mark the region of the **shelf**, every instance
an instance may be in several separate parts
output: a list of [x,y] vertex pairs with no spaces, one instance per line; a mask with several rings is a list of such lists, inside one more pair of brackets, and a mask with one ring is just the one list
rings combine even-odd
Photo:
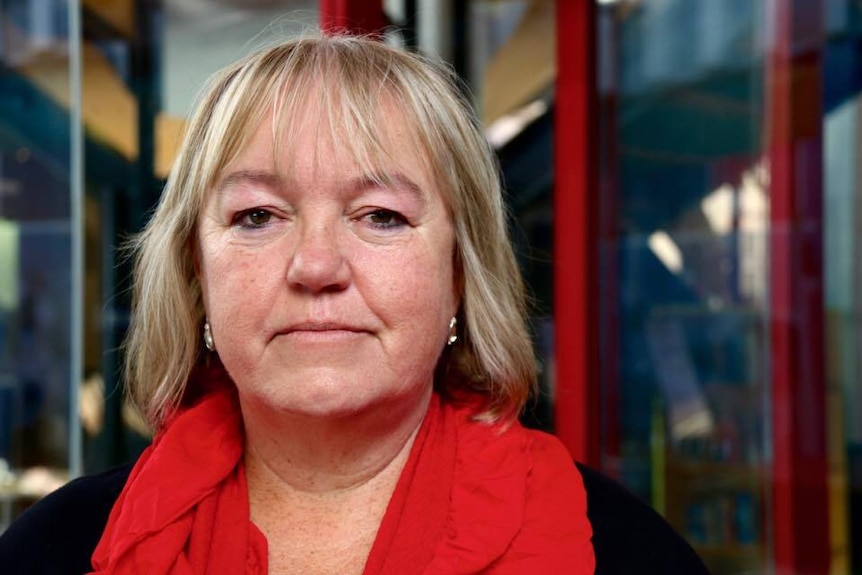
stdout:
[[665,304],[651,308],[650,312],[652,316],[659,317],[688,317],[717,316],[730,315],[755,319],[766,319],[766,312],[762,309],[753,306],[737,305],[733,304],[729,305],[710,305],[698,303],[694,304]]
[[742,490],[758,492],[762,489],[764,478],[762,466],[754,464],[749,464],[734,462],[691,461],[668,455],[667,462],[667,481],[676,488],[691,492]]
[[720,565],[760,566],[764,556],[762,522],[762,510],[766,473],[764,464],[750,464],[737,461],[714,461],[689,458],[671,452],[666,454],[665,469],[666,517],[692,544],[703,560],[715,570]]
[[764,550],[762,545],[758,543],[750,544],[705,545],[694,544],[693,547],[700,557],[708,562],[713,559],[718,558],[732,560],[760,559],[764,555]]
[[704,461],[692,460],[681,458],[672,454],[668,454],[667,459],[668,468],[689,475],[695,475],[700,476],[718,474],[716,473],[749,476],[755,475],[759,478],[763,476],[762,465],[758,464],[751,464],[740,462]]

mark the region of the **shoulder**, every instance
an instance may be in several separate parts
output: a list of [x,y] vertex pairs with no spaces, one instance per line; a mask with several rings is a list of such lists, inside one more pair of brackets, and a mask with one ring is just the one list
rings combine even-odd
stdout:
[[524,437],[529,463],[522,531],[513,543],[513,549],[521,556],[535,555],[543,558],[544,572],[593,573],[596,561],[592,543],[593,531],[588,516],[588,500],[583,481],[567,450],[554,435],[519,427],[511,431]]
[[505,424],[489,424],[473,419],[469,411],[456,410],[454,465],[449,502],[450,507],[445,539],[434,559],[441,567],[433,573],[485,573],[496,575],[518,575],[524,573],[555,573],[592,574],[594,563],[585,495],[578,471],[562,444],[553,436],[525,429],[516,422]]
[[12,573],[78,574],[90,571],[90,557],[99,540],[113,505],[123,488],[130,472],[131,464],[98,474],[77,479],[42,499],[31,507],[0,536],[0,562],[5,572]]
[[586,517],[586,496],[580,474],[567,450],[558,438],[550,434],[524,427],[516,421],[506,424],[488,424],[473,420],[465,409],[458,413],[459,419],[458,458],[461,467],[483,474],[498,475],[504,468],[510,476],[520,476],[523,483],[521,490],[527,505],[556,500],[565,501],[566,505],[559,507]]
[[488,572],[497,575],[511,575],[523,573],[556,573],[593,574],[594,558],[591,542],[591,529],[587,515],[587,501],[580,475],[566,449],[555,436],[522,427],[517,421],[504,424],[489,425],[462,415],[456,469],[459,483],[454,492],[465,491],[468,495],[458,498],[453,495],[452,504],[461,506],[461,514],[468,503],[476,507],[472,514],[479,516],[471,525],[484,521],[493,533],[500,535],[506,526],[506,535],[501,554]]
[[661,515],[623,486],[595,470],[580,464],[575,465],[568,451],[555,436],[528,429],[514,429],[515,433],[525,436],[531,461],[525,512],[525,527],[530,527],[529,547],[539,549],[558,538],[566,538],[571,542],[589,542],[589,549],[585,546],[578,551],[578,566],[590,561],[589,554],[594,556],[596,575],[611,575],[631,573],[655,574],[684,573],[694,575],[707,574],[708,570],[686,540],[679,535]]

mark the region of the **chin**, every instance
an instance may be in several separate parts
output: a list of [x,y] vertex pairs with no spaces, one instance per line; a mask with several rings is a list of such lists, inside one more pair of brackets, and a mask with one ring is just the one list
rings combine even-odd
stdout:
[[317,419],[341,419],[355,416],[374,408],[375,404],[374,400],[347,397],[342,393],[334,396],[322,395],[318,397],[306,398],[299,400],[281,402],[277,407],[279,411],[291,415]]
[[289,373],[285,376],[277,377],[272,373],[258,374],[257,378],[235,380],[243,401],[253,405],[256,412],[313,418],[324,418],[337,419],[372,413],[376,410],[393,415],[401,411],[408,412],[417,404],[421,402],[431,387],[431,376],[421,380],[405,377],[401,374],[393,374],[374,369],[372,373],[354,366],[347,370],[344,366],[309,369],[297,366],[290,370],[279,371],[274,373]]
[[247,390],[246,396],[261,408],[274,413],[312,418],[328,418],[337,419],[356,415],[378,406],[384,406],[387,402],[386,394],[368,393],[372,390],[356,390],[354,380],[349,385],[330,381],[310,383],[306,380],[301,384],[292,383],[272,389]]

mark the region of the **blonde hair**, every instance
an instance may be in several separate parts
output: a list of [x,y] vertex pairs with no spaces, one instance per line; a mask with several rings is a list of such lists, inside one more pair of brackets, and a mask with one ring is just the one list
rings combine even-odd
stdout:
[[455,233],[454,271],[461,290],[458,342],[443,353],[436,370],[436,384],[439,391],[455,395],[465,391],[482,394],[488,400],[480,418],[492,422],[517,416],[536,384],[536,363],[526,324],[526,301],[523,283],[510,243],[497,163],[450,70],[415,54],[395,49],[368,38],[345,36],[317,36],[289,40],[246,57],[216,74],[210,81],[190,121],[188,131],[153,217],[130,247],[135,255],[132,321],[125,345],[125,378],[132,399],[153,426],[159,428],[180,403],[191,371],[205,356],[201,335],[204,313],[200,286],[196,275],[197,223],[207,192],[214,187],[222,171],[254,133],[269,110],[275,112],[274,128],[284,135],[309,98],[322,97],[331,128],[340,130],[358,162],[364,166],[377,163],[386,153],[387,119],[379,108],[382,94],[400,108],[425,156],[426,166],[446,200]]

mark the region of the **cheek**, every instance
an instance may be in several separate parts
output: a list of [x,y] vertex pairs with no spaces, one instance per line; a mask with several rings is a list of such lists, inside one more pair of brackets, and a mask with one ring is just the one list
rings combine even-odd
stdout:
[[211,250],[203,254],[201,265],[202,290],[205,307],[212,320],[219,322],[247,320],[254,316],[255,309],[265,309],[272,282],[273,269],[264,265],[264,259],[258,254],[237,254],[227,250]]
[[443,317],[447,322],[454,309],[454,279],[451,263],[436,257],[417,257],[402,261],[383,277],[379,281],[382,286],[390,310],[400,315],[400,320],[416,324],[418,329],[434,329],[428,322],[441,323]]

